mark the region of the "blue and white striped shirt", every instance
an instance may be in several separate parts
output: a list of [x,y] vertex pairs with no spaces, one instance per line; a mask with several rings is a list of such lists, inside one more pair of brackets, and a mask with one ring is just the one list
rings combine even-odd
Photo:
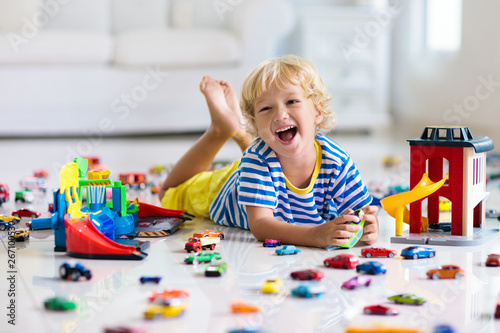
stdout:
[[262,139],[256,139],[244,153],[238,168],[228,179],[216,197],[210,208],[210,216],[212,220],[221,225],[234,226],[249,229],[248,220],[245,207],[247,205],[271,208],[276,219],[290,223],[304,225],[313,225],[320,224],[338,217],[347,209],[356,209],[364,207],[370,203],[372,199],[361,179],[359,172],[348,154],[336,142],[319,133],[316,135],[317,161],[310,186],[304,189],[295,188],[292,184],[287,181],[277,157],[273,150]]

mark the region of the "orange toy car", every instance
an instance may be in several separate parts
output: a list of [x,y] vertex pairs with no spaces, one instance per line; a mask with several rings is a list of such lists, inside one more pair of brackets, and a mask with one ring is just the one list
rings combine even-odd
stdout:
[[231,305],[231,312],[234,313],[249,313],[260,312],[260,308],[256,306],[242,302],[233,302]]
[[219,237],[221,241],[222,240],[224,239],[224,233],[222,232],[207,229],[193,234],[193,237],[199,238],[208,237]]
[[183,290],[179,290],[173,289],[175,290],[165,290],[162,292],[153,291],[148,297],[149,302],[154,302],[158,300],[160,300],[163,302],[167,301],[171,299],[178,298],[185,299],[189,298],[190,294],[187,292]]
[[443,265],[443,266],[433,269],[429,270],[427,273],[427,277],[430,279],[449,279],[453,278],[458,279],[464,276],[466,274],[465,273],[459,266],[455,265]]

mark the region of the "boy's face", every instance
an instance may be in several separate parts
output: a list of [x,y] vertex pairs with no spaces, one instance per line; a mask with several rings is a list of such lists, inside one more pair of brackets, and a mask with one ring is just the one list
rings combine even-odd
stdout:
[[307,97],[305,92],[301,87],[288,82],[282,89],[273,85],[260,96],[256,100],[254,104],[255,125],[259,137],[263,139],[274,151],[280,157],[301,157],[304,152],[310,153],[311,148],[315,155],[314,144],[313,144],[317,126],[322,121],[323,116],[315,107],[311,99]]

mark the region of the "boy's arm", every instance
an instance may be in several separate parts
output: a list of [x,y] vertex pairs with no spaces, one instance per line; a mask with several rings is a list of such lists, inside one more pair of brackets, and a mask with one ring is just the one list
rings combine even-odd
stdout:
[[291,244],[304,246],[325,247],[348,243],[348,238],[354,236],[354,232],[360,230],[361,227],[357,225],[345,224],[348,222],[358,222],[359,218],[354,215],[345,215],[323,224],[312,226],[295,225],[275,219],[271,208],[267,208],[247,205],[246,208],[250,230],[258,240],[273,239],[278,239],[284,244]]

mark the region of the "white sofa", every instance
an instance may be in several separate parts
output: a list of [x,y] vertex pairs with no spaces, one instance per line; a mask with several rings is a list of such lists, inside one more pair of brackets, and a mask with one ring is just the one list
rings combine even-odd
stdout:
[[203,74],[230,81],[238,91],[243,79],[254,66],[264,59],[277,55],[277,45],[292,29],[295,19],[293,9],[287,0],[0,0],[0,136],[51,135],[89,136],[196,131],[205,129],[209,122],[208,112],[198,86]]

